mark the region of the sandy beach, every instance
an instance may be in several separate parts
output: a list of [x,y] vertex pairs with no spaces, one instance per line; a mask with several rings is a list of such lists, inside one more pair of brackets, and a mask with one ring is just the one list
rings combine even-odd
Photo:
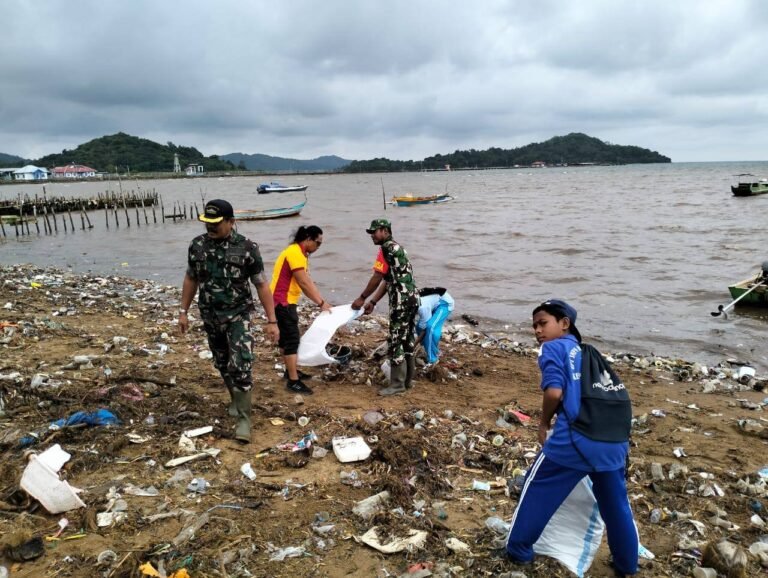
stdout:
[[[213,576],[433,576],[500,576],[518,570],[530,577],[571,575],[558,562],[539,556],[533,566],[517,569],[498,555],[498,535],[484,525],[489,516],[510,520],[516,503],[514,479],[533,461],[540,397],[533,337],[521,343],[490,338],[455,315],[447,324],[440,365],[428,372],[420,370],[414,389],[406,395],[383,399],[376,394],[384,379],[373,351],[386,339],[386,318],[366,317],[335,335],[354,352],[348,365],[310,369],[315,395],[298,397],[285,389],[278,350],[264,339],[257,322],[254,378],[253,443],[243,446],[232,440],[233,419],[226,415],[227,394],[207,354],[206,338],[193,307],[193,330],[183,337],[176,326],[179,289],[129,278],[80,275],[29,266],[0,267],[0,525],[6,565],[15,577],[70,576],[134,577],[147,562],[171,575],[184,569],[194,578]],[[695,361],[610,353],[632,396],[635,415],[627,486],[643,546],[656,557],[641,560],[641,576],[689,576],[699,564],[713,564],[711,546],[725,539],[744,551],[766,534],[766,480],[757,473],[768,465],[768,433],[762,375],[742,383],[732,378],[738,366],[703,367]],[[59,475],[77,489],[86,507],[52,515],[18,486],[31,454],[57,445],[72,455]],[[416,530],[427,534],[422,548],[387,555],[359,541],[375,525],[382,543]],[[334,436],[363,436],[373,452],[364,462],[339,463],[330,446]],[[50,423],[79,411],[109,410],[120,425],[49,428]],[[390,496],[383,509],[367,519],[352,512],[358,502],[385,490]],[[730,570],[732,576],[756,576],[764,571],[757,556],[745,554],[746,563]],[[588,576],[611,576],[605,539]],[[42,537],[42,556],[19,562],[20,544]],[[182,432],[211,425],[211,432],[190,439],[195,448],[179,447]],[[220,450],[173,468],[169,460],[213,448]],[[311,432],[318,438],[307,452],[285,450]],[[512,410],[531,416],[531,425],[499,421]],[[256,473],[253,481],[240,472],[246,462]],[[472,490],[474,480],[490,483],[487,491]],[[451,549],[446,543],[452,537],[468,547]],[[307,324],[316,310],[305,309],[301,319]],[[65,517],[69,524],[59,533],[59,521]]]

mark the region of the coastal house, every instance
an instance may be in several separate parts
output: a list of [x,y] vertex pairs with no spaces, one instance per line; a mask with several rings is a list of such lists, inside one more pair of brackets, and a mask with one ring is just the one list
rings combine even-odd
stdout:
[[38,167],[33,165],[27,165],[19,169],[16,169],[13,173],[14,180],[32,181],[47,180],[50,172],[47,169]]
[[72,179],[81,178],[92,178],[97,176],[96,170],[87,166],[71,163],[62,167],[54,167],[51,172],[52,178],[68,178]]
[[200,164],[191,163],[186,167],[185,172],[187,176],[198,176],[204,174],[204,165]]
[[20,168],[0,168],[0,180],[12,180],[14,177],[14,173]]
[[534,161],[531,165],[532,168],[545,168],[547,167],[547,163],[543,161]]

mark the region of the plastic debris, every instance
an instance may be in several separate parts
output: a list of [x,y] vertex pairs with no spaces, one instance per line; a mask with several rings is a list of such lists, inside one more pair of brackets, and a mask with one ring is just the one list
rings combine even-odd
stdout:
[[366,520],[370,519],[378,512],[382,510],[390,498],[390,493],[387,491],[383,491],[358,502],[353,508],[353,513],[358,516]]
[[357,540],[385,554],[390,554],[405,551],[410,552],[424,547],[428,536],[428,532],[414,529],[409,530],[407,536],[388,536],[385,544],[378,536],[379,526],[374,526],[356,540]]
[[209,448],[199,453],[188,456],[185,456],[173,459],[166,462],[165,467],[175,467],[201,458],[210,457],[217,457],[222,450],[214,448]]
[[206,494],[207,490],[210,485],[204,478],[200,477],[201,478],[193,478],[187,486],[187,491],[198,494]]
[[279,450],[295,452],[307,450],[311,448],[314,442],[318,441],[318,438],[314,431],[311,431],[296,443],[284,443],[277,446]]
[[291,558],[298,557],[305,555],[306,550],[302,545],[297,547],[288,547],[280,549],[275,552],[270,556],[269,561],[283,561],[287,558]]
[[256,480],[257,476],[255,472],[252,468],[250,463],[244,463],[240,468],[241,473],[251,480]]
[[60,480],[58,472],[64,464],[70,459],[71,455],[64,451],[59,444],[55,445],[39,455],[32,455],[29,462],[24,471],[20,483],[21,488],[40,502],[49,513],[54,514],[68,511],[86,506],[77,495],[80,490],[71,486],[65,481]]

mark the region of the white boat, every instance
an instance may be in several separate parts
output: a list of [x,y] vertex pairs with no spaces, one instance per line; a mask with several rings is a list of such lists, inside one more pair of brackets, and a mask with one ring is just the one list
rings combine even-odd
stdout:
[[308,187],[307,185],[299,186],[294,186],[284,185],[275,181],[271,181],[273,182],[260,184],[257,188],[257,193],[261,194],[293,192],[298,191],[305,191]]

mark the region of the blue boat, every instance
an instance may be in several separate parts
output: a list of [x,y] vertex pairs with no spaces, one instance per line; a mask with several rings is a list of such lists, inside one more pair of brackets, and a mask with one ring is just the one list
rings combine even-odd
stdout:
[[307,202],[306,199],[302,203],[289,207],[268,209],[248,210],[236,210],[234,213],[235,219],[243,221],[250,221],[274,219],[298,216]]

